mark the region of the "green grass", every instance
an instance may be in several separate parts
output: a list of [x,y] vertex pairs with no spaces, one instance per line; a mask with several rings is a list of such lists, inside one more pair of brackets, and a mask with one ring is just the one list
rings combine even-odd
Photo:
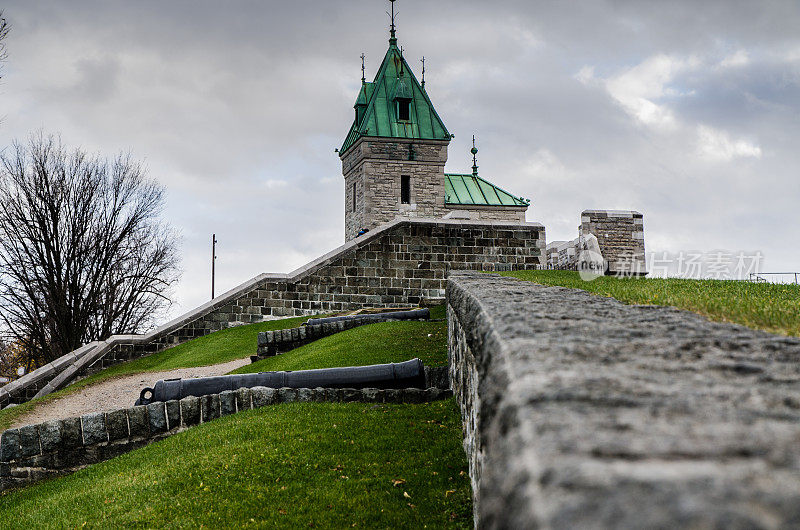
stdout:
[[209,527],[214,528],[263,527],[346,527],[411,528],[455,526],[472,527],[470,487],[465,456],[461,444],[460,415],[453,399],[420,405],[372,405],[357,403],[296,403],[273,406],[228,416],[194,428],[144,448],[70,475],[0,495],[0,516],[5,528]]
[[602,277],[590,282],[583,281],[575,271],[516,271],[501,274],[546,285],[579,288],[599,295],[612,297],[629,304],[647,304],[671,306],[696,312],[714,321],[730,322],[785,335],[800,336],[800,286],[736,281],[646,278],[624,278]]
[[213,333],[151,355],[113,366],[77,382],[55,393],[25,403],[13,408],[0,410],[0,431],[7,429],[22,416],[41,404],[49,402],[74,392],[89,385],[116,377],[138,373],[207,366],[243,358],[256,353],[258,333],[263,331],[298,327],[310,317],[294,317],[235,327]]
[[233,373],[252,373],[266,371],[314,369],[347,366],[360,366],[392,362],[400,362],[419,357],[426,366],[447,365],[447,326],[445,322],[413,322],[388,322],[365,325],[323,338],[280,355],[262,360],[235,370]]

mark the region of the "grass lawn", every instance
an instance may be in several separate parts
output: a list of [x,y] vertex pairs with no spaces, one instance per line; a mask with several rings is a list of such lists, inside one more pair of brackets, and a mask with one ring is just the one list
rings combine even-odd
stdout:
[[113,366],[75,383],[59,391],[44,397],[30,401],[16,407],[0,410],[0,431],[7,429],[20,417],[42,403],[54,400],[94,383],[120,376],[144,372],[163,371],[181,368],[188,368],[218,364],[246,357],[256,352],[258,332],[263,331],[298,327],[310,317],[294,317],[235,327],[213,333],[151,355]]
[[344,527],[413,528],[454,526],[472,528],[470,483],[461,439],[460,416],[453,399],[421,405],[371,405],[359,403],[296,403],[279,405],[228,416],[194,428],[144,448],[67,476],[0,495],[0,518],[5,528],[209,527],[214,528],[263,527]]
[[800,336],[800,286],[794,285],[759,283],[736,281],[646,278],[624,278],[602,277],[590,282],[583,281],[575,271],[514,271],[500,274],[547,285],[579,288],[599,295],[613,297],[627,304],[649,304],[671,306],[696,312],[716,321],[730,322],[785,335]]
[[365,325],[323,338],[280,355],[262,360],[235,370],[233,373],[252,373],[265,371],[296,370],[350,366],[359,366],[392,362],[400,362],[419,357],[426,366],[447,365],[447,322],[429,322],[411,321],[409,322],[388,322]]

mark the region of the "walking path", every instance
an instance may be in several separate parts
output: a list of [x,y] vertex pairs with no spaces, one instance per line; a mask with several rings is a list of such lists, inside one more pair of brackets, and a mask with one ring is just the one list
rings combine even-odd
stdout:
[[222,375],[250,363],[250,358],[245,358],[215,365],[158,372],[147,372],[123,376],[93,384],[68,395],[39,406],[19,418],[12,428],[58,419],[79,416],[90,413],[131,407],[138,398],[143,387],[152,386],[160,379],[204,377]]

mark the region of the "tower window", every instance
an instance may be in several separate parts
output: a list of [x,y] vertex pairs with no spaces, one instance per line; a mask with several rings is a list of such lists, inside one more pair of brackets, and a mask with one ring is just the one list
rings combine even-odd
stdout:
[[410,176],[406,175],[401,175],[401,204],[410,204]]
[[352,186],[352,211],[355,212],[356,210],[356,183],[354,182]]
[[410,111],[411,101],[407,99],[397,99],[398,109],[398,120],[403,121],[410,121]]

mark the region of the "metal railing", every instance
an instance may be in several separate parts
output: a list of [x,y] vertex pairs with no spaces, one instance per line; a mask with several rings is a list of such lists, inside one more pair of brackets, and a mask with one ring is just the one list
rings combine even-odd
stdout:
[[760,272],[758,273],[750,273],[749,277],[750,281],[761,283],[770,283],[770,280],[769,280],[763,276],[784,276],[789,278],[793,277],[795,279],[790,283],[796,284],[800,284],[798,281],[800,278],[800,272]]

